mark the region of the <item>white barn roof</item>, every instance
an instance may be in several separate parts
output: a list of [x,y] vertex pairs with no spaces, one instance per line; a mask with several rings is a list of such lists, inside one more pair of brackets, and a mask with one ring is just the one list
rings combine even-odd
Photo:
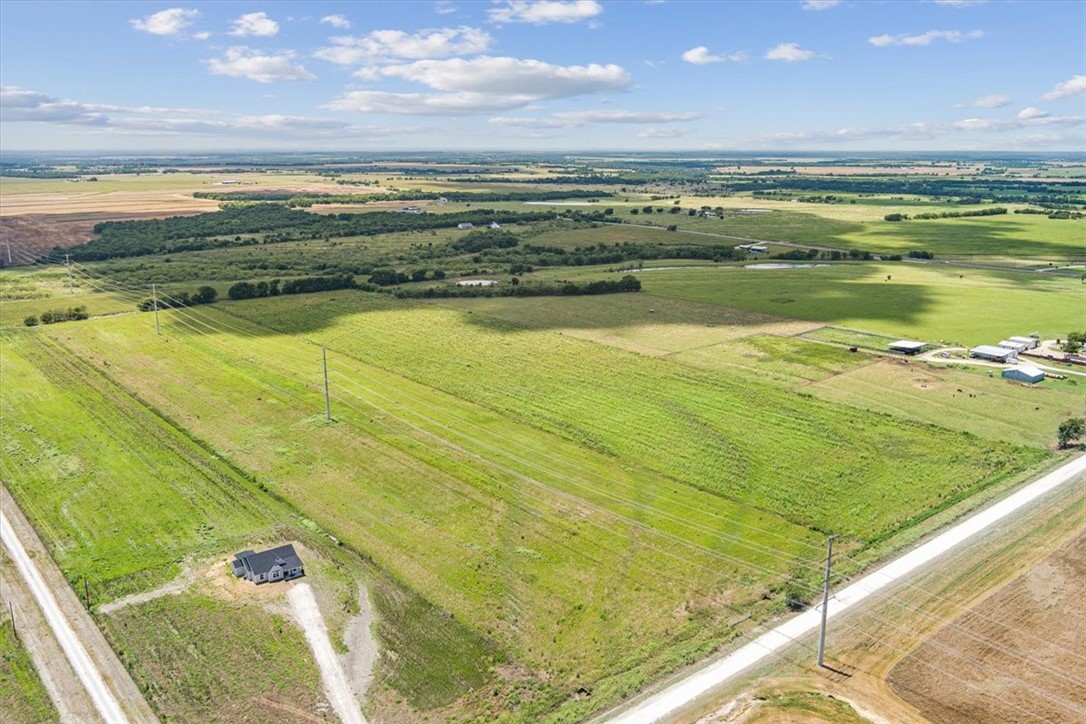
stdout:
[[910,350],[908,351],[918,350],[925,346],[926,343],[918,341],[908,340],[899,340],[890,344],[889,348],[893,350]]
[[1012,349],[989,345],[981,345],[971,349],[970,354],[994,357],[1004,357],[1009,355],[1013,355],[1015,351]]

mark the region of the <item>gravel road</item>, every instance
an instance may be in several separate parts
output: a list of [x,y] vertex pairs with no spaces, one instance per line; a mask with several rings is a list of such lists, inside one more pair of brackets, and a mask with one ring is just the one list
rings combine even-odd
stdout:
[[69,662],[89,694],[96,709],[105,722],[118,724],[129,721],[116,697],[107,685],[101,673],[58,605],[57,601],[9,523],[4,511],[0,511],[0,538],[43,613]]
[[[0,539],[41,616],[48,625],[48,634],[56,642],[52,649],[64,652],[59,659],[54,659],[46,670],[59,676],[67,670],[69,679],[74,677],[86,692],[95,712],[108,724],[128,722],[158,722],[156,717],[132,679],[89,614],[78,599],[35,531],[5,487],[0,484]],[[80,724],[94,719],[80,718]],[[39,653],[47,656],[48,648]]]
[[[826,618],[831,619],[895,582],[908,576],[931,561],[1022,508],[1049,491],[1075,480],[1081,480],[1086,471],[1086,456],[1081,456],[1027,485],[998,502],[971,515],[930,540],[853,583],[832,596]],[[765,659],[790,647],[800,638],[810,634],[818,628],[821,615],[821,605],[792,618],[724,657],[680,679],[663,690],[640,701],[611,720],[623,724],[647,724],[670,718],[720,685]]]
[[296,620],[301,625],[320,671],[324,689],[333,707],[343,724],[366,724],[358,703],[348,683],[346,675],[337,656],[332,647],[323,618],[311,588],[307,583],[297,583],[288,591],[287,596]]

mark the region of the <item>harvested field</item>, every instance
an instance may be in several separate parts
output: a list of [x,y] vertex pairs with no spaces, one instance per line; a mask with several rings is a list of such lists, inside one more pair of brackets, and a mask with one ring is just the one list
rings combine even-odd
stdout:
[[74,214],[90,218],[103,214],[107,216],[95,219],[123,217],[132,214],[170,215],[187,212],[203,212],[217,210],[219,201],[192,198],[191,192],[175,191],[117,191],[104,193],[96,192],[32,194],[5,196],[0,216],[37,215],[59,215],[70,216]]
[[[58,222],[47,217],[27,216],[6,216],[0,211],[0,241],[11,244],[14,255],[23,257],[44,255],[57,246],[68,246],[84,242],[92,238],[94,221],[70,221]],[[4,206],[6,211],[6,198]]]
[[[1086,656],[1086,627],[1082,625],[1081,603],[1086,596],[1086,531],[953,621],[953,626],[942,629],[894,667],[888,679],[895,692],[935,722],[1020,721],[1032,719],[1057,722],[1082,721],[1086,714]],[[934,667],[954,671],[971,686],[963,686],[961,681],[950,681]],[[1024,665],[1016,656],[1024,653],[1042,666]],[[961,666],[962,655],[980,663]]]

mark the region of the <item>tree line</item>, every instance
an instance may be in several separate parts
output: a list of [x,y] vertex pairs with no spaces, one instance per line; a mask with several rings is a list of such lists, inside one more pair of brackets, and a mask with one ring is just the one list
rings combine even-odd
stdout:
[[985,209],[964,211],[932,212],[924,212],[912,215],[897,213],[888,214],[884,216],[884,220],[890,222],[895,222],[906,221],[910,219],[919,220],[924,220],[971,217],[982,217],[989,216],[1004,215],[1008,213],[1007,209],[1003,207],[994,207]]
[[[551,211],[527,212],[503,211],[483,209],[442,214],[407,214],[383,211],[323,215],[294,210],[279,204],[230,205],[219,211],[196,215],[143,220],[102,222],[93,227],[99,238],[66,249],[56,248],[54,254],[69,254],[73,261],[97,261],[105,259],[218,248],[252,244],[321,239],[351,236],[369,236],[389,233],[455,227],[464,222],[482,226],[492,223],[528,223],[555,218]],[[261,238],[241,236],[261,233]]]
[[86,306],[80,305],[81,306],[70,307],[66,309],[56,309],[43,312],[38,316],[31,315],[26,317],[24,321],[25,326],[32,327],[41,324],[51,324],[68,321],[74,321],[85,320],[89,318]]

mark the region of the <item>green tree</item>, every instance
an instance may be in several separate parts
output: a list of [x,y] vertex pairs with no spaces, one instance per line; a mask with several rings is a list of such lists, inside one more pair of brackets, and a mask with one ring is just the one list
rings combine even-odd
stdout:
[[191,299],[194,304],[206,304],[213,303],[217,297],[217,291],[214,287],[208,286],[200,286]]
[[1069,418],[1060,424],[1058,428],[1058,444],[1061,449],[1065,449],[1071,447],[1086,431],[1086,425],[1082,418]]
[[29,327],[36,326],[40,324],[38,317],[33,315],[29,315],[24,320],[24,324]]

